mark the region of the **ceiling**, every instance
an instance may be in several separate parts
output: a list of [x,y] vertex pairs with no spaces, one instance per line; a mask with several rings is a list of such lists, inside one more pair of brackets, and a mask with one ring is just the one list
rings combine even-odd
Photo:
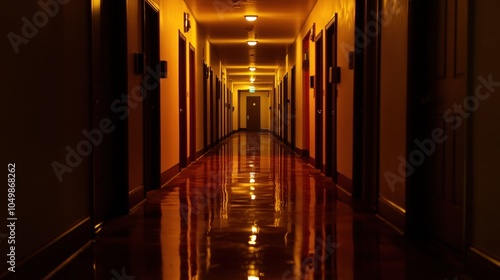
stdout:
[[[318,0],[184,0],[193,14],[198,24],[205,32],[212,46],[227,69],[227,79],[232,80],[235,85],[251,85],[250,76],[255,78],[254,86],[258,89],[272,87],[274,83],[274,76],[280,64],[285,58],[288,49],[294,42],[308,16]],[[257,15],[258,19],[253,22],[246,21],[244,15]],[[247,41],[254,38],[259,42],[255,47],[248,46]],[[248,69],[249,65],[257,67],[256,71],[251,73]]]

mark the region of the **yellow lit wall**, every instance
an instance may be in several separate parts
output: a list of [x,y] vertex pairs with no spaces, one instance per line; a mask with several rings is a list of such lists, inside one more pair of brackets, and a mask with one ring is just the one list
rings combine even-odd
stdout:
[[[302,111],[303,103],[303,84],[302,79],[303,75],[302,64],[302,40],[314,23],[317,35],[322,30],[324,31],[326,26],[336,13],[338,13],[338,31],[337,35],[338,47],[337,55],[338,65],[342,70],[341,83],[338,84],[337,132],[338,168],[338,172],[352,180],[353,118],[353,71],[348,69],[347,51],[354,51],[354,22],[355,0],[349,0],[334,1],[324,0],[319,0],[296,39],[294,47],[290,49],[287,65],[287,72],[289,72],[292,66],[296,65],[296,127],[297,131],[296,144],[299,149],[303,149],[302,132],[304,127]],[[307,93],[309,99],[310,155],[314,155],[316,149],[314,140],[315,134],[315,104],[314,89],[310,89]],[[315,43],[310,41],[310,75],[315,75]],[[323,83],[327,80],[323,78]]]
[[[189,105],[192,98],[196,98],[196,150],[199,151],[203,148],[203,130],[206,120],[203,114],[203,61],[213,68],[214,74],[220,77],[221,69],[220,61],[217,55],[210,47],[203,32],[198,26],[195,19],[183,1],[179,1],[158,0],[160,9],[160,59],[168,61],[168,77],[161,80],[161,171],[164,172],[175,166],[179,161],[179,98],[178,94],[179,90],[179,79],[178,70],[179,60],[178,53],[179,31],[186,37],[187,69],[187,77],[189,77],[189,47],[190,43],[195,49],[196,63],[196,89],[190,89],[188,84],[188,94],[187,98],[188,106],[188,126],[190,113]],[[191,29],[189,33],[183,33],[183,16],[184,12],[190,13]],[[188,127],[188,142],[190,139],[190,131]]]
[[406,153],[407,85],[407,41],[408,33],[407,31],[408,21],[407,17],[408,5],[406,1],[392,1],[384,0],[382,9],[386,12],[388,17],[387,24],[382,25],[381,47],[380,90],[380,187],[379,193],[382,200],[387,201],[389,205],[396,206],[395,210],[403,214],[405,206],[406,183],[398,183],[392,188],[386,179],[385,175],[391,172],[398,175],[398,168],[400,164],[399,156],[405,157]]

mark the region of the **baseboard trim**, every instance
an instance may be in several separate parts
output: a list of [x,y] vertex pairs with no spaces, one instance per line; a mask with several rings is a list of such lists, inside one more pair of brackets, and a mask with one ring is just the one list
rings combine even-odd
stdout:
[[471,246],[467,253],[467,262],[466,269],[471,275],[477,277],[474,279],[500,279],[500,261],[494,258],[488,254],[479,249],[475,247]]
[[161,174],[161,185],[162,187],[172,179],[179,173],[180,173],[180,166],[181,165],[177,164],[175,165]]
[[25,259],[16,263],[16,272],[5,271],[0,274],[0,279],[41,279],[56,269],[61,267],[61,263],[66,263],[70,258],[74,257],[75,253],[81,252],[82,248],[87,246],[92,239],[92,235],[93,229],[90,217],[86,217],[64,232],[44,246],[33,253]]
[[352,179],[349,178],[341,173],[337,172],[337,184],[339,185],[350,194],[352,195],[353,191],[353,184]]
[[341,186],[337,184],[336,183],[336,187],[337,193],[336,191],[337,197],[337,199],[350,205],[352,204],[352,194],[346,190]]
[[196,153],[196,157],[195,161],[197,160],[205,154],[205,149],[203,148],[201,149]]
[[378,215],[379,217],[391,226],[397,231],[402,234],[404,234],[405,226],[405,214],[406,216],[405,210],[383,197],[379,197],[378,202],[379,202]]
[[129,212],[138,205],[145,199],[144,185],[141,184],[132,190],[129,191]]

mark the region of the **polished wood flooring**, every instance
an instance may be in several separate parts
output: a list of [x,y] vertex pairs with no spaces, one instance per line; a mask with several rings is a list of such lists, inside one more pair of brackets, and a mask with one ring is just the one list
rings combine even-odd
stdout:
[[277,279],[281,280],[312,279],[469,279],[453,268],[433,257],[422,252],[390,227],[372,214],[354,213],[349,205],[337,199],[336,190],[332,181],[308,164],[268,133],[236,133],[188,167],[161,189],[149,192],[145,204],[131,215],[108,222],[97,235],[95,243],[75,260],[55,275],[54,279],[113,279],[117,280],[162,279],[166,280],[189,279],[240,279],[251,280]]

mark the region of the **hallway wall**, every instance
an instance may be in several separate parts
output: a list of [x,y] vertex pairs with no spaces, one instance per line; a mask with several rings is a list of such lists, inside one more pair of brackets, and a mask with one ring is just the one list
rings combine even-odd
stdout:
[[[500,218],[500,205],[498,201],[500,194],[500,187],[498,178],[494,175],[498,170],[498,160],[500,156],[500,150],[497,145],[500,141],[500,110],[499,112],[500,97],[498,93],[500,89],[500,71],[498,67],[500,63],[500,38],[492,32],[492,27],[498,24],[496,11],[500,10],[500,2],[493,0],[474,1],[473,31],[474,33],[473,56],[474,61],[469,96],[480,96],[482,99],[472,117],[472,131],[473,135],[471,159],[472,163],[472,211],[473,215],[472,246],[497,261],[497,267],[500,262],[500,242],[498,238],[500,234],[500,226],[498,222]],[[489,83],[484,81],[494,81]]]
[[[408,69],[407,65],[408,33],[408,1],[394,1],[384,0],[381,9],[386,15],[385,21],[381,23],[382,28],[381,33],[380,68],[380,127],[379,194],[379,202],[382,215],[401,229],[404,222],[406,191],[406,183],[398,181],[388,175],[389,173],[403,176],[407,173],[401,174],[399,170],[406,168],[406,164],[400,161],[406,159],[406,136],[407,130],[406,126],[407,116],[407,77]],[[398,220],[394,220],[394,214]]]
[[[203,150],[203,128],[206,120],[203,115],[203,66],[203,60],[212,68],[214,75],[220,78],[223,68],[217,55],[210,46],[203,32],[199,27],[195,19],[183,1],[171,1],[159,0],[160,12],[160,59],[168,61],[168,77],[161,80],[161,169],[162,173],[169,172],[174,175],[179,159],[179,113],[178,109],[179,99],[178,93],[179,89],[178,67],[179,63],[178,51],[179,29],[186,38],[187,50],[189,54],[189,43],[195,47],[196,63],[197,67],[196,72],[196,90],[190,89],[188,84],[188,104],[192,98],[196,98],[196,151]],[[184,12],[190,13],[191,30],[187,33],[183,33],[183,16]],[[208,108],[209,114],[213,113],[214,108]],[[187,77],[189,77],[189,63],[188,64],[187,71]],[[210,145],[210,131],[208,131],[208,137]],[[188,105],[188,124],[190,114]],[[220,113],[222,108],[218,104]],[[188,142],[190,138],[188,128]],[[196,92],[195,96],[190,92]],[[189,62],[187,57],[186,62]]]
[[[1,152],[1,164],[6,183],[8,163],[15,164],[15,216],[18,220],[15,224],[16,243],[8,245],[3,233],[7,233],[7,185],[0,193],[2,209],[0,216],[4,224],[0,230],[2,236],[0,246],[0,279],[7,270],[7,246],[15,246],[16,272],[24,261],[23,268],[35,266],[40,273],[52,269],[52,263],[58,264],[91,239],[90,217],[91,161],[88,152],[88,140],[83,131],[89,132],[90,120],[90,65],[91,61],[89,36],[90,28],[90,4],[85,1],[62,1],[53,17],[49,17],[36,1],[18,1],[8,0],[0,2],[3,23],[10,23],[0,25],[0,34],[4,35],[0,43],[0,63],[2,71],[2,97],[0,119],[2,129]],[[74,238],[61,252],[61,242],[70,236]],[[40,16],[35,26],[33,19],[34,14],[44,14],[46,18]],[[44,248],[56,249],[49,259]],[[8,33],[12,36],[14,44],[10,43]],[[76,238],[75,232],[81,233]]]
[[[344,176],[347,180],[352,180],[353,134],[353,71],[348,69],[348,51],[355,51],[354,30],[354,24],[355,0],[330,1],[326,0],[319,0],[310,15],[296,39],[294,43],[295,47],[290,49],[287,65],[287,71],[289,74],[292,66],[296,65],[296,125],[297,131],[296,144],[299,149],[303,149],[302,132],[304,127],[302,111],[304,94],[309,95],[309,107],[310,147],[309,154],[314,156],[315,150],[315,105],[314,89],[310,88],[308,93],[304,93],[302,89],[303,85],[302,80],[303,72],[302,63],[303,59],[302,54],[302,40],[311,28],[314,22],[316,36],[322,29],[324,33],[325,27],[335,14],[338,13],[338,32],[337,36],[338,44],[338,49],[337,53],[338,65],[341,69],[341,81],[338,85],[338,99],[337,122],[338,130],[337,134],[338,166],[338,172]],[[314,42],[310,42],[310,50],[309,54],[310,60],[310,76],[315,75],[315,51]],[[326,79],[323,78],[323,89],[325,89]],[[325,98],[324,93],[322,98]]]

